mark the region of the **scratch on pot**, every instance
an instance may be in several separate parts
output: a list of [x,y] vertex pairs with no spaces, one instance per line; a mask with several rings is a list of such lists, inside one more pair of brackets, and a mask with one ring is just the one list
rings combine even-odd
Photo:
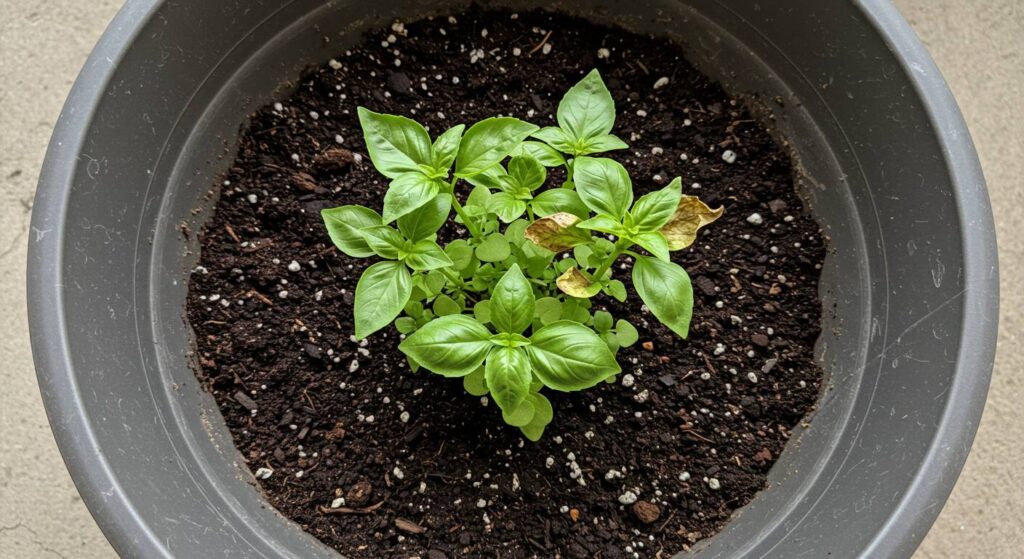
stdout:
[[894,347],[901,343],[902,338],[950,304],[961,297],[966,292],[966,286],[938,306],[911,324],[900,333],[892,342],[885,346],[881,352],[872,359],[872,361],[882,358]]

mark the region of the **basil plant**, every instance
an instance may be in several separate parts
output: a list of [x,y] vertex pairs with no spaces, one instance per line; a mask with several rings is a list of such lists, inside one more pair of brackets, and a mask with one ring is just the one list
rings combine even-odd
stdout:
[[[390,180],[381,211],[352,205],[322,210],[327,232],[338,249],[352,257],[378,259],[362,273],[355,292],[355,336],[365,338],[391,324],[406,338],[399,346],[414,370],[422,368],[446,377],[462,378],[465,390],[475,396],[489,395],[498,406],[506,423],[519,428],[528,439],[538,441],[554,413],[542,390],[576,391],[614,380],[620,369],[614,355],[639,340],[635,326],[601,309],[592,312],[594,297],[602,294],[624,302],[628,296],[625,282],[613,276],[613,264],[622,256],[633,257],[632,286],[657,319],[685,339],[693,309],[693,291],[686,271],[670,260],[670,253],[693,244],[698,230],[723,214],[681,191],[681,180],[634,200],[632,182],[624,167],[614,160],[594,155],[629,147],[611,133],[616,116],[613,98],[595,69],[567,93],[557,109],[557,127],[542,128],[511,117],[490,118],[468,127],[457,125],[433,139],[422,125],[408,118],[357,109],[369,156],[375,168]],[[568,180],[558,187],[546,188],[549,167],[564,166]],[[455,225],[445,230],[446,244],[438,244],[438,233],[451,220]],[[464,182],[470,191],[462,203],[456,191]]]

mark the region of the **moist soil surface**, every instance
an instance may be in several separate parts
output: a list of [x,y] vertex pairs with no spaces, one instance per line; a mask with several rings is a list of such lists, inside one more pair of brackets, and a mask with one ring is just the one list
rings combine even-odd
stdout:
[[[816,285],[826,250],[822,234],[795,191],[791,160],[745,107],[683,60],[680,46],[550,12],[518,13],[473,8],[469,12],[392,26],[368,35],[363,43],[296,81],[291,97],[257,111],[241,132],[240,151],[218,190],[221,200],[200,235],[201,261],[192,273],[186,312],[197,343],[198,376],[217,401],[235,442],[271,505],[328,545],[353,558],[536,557],[668,557],[719,531],[734,512],[767,487],[767,474],[795,428],[814,407],[824,374],[812,356],[822,313]],[[461,382],[407,368],[393,327],[360,342],[353,337],[353,293],[361,271],[373,261],[351,259],[332,247],[319,216],[320,209],[354,203],[380,209],[386,183],[369,162],[356,117],[356,106],[411,116],[428,125],[432,133],[502,113],[549,126],[563,92],[594,67],[600,69],[619,107],[615,131],[632,149],[609,154],[630,169],[638,196],[681,175],[685,192],[726,208],[724,218],[704,229],[695,245],[673,255],[693,278],[696,301],[690,338],[681,341],[648,314],[632,291],[626,305],[598,297],[595,304],[631,321],[640,330],[640,343],[618,353],[623,372],[616,383],[573,394],[549,393],[556,415],[540,443],[531,443],[503,422],[496,405],[464,393]],[[547,186],[557,187],[565,177],[555,170]],[[614,271],[626,279],[629,261]],[[731,164],[722,157],[726,149],[737,155]]]

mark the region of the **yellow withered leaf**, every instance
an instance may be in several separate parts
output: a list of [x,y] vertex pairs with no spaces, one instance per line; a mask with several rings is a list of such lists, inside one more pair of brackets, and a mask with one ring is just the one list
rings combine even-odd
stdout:
[[574,266],[562,274],[555,282],[561,291],[573,297],[582,298],[590,298],[597,294],[601,289],[601,285],[593,282],[586,277]]
[[670,250],[674,251],[684,249],[693,243],[700,228],[714,222],[724,214],[724,206],[713,210],[709,207],[696,196],[683,195],[680,200],[675,213],[669,221],[660,231],[668,241]]
[[553,252],[561,252],[591,241],[590,233],[575,226],[581,219],[577,216],[569,213],[559,212],[543,218],[539,219],[526,228],[523,236],[537,245]]

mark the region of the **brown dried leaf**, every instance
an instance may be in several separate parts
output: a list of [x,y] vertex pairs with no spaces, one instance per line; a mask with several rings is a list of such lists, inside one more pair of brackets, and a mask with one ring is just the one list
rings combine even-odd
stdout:
[[600,284],[593,283],[576,268],[574,267],[568,270],[559,277],[555,282],[561,291],[573,297],[582,298],[590,298],[597,294],[601,289]]
[[669,221],[660,231],[668,241],[670,250],[675,251],[688,247],[693,243],[700,228],[714,222],[724,214],[724,206],[713,210],[695,196],[683,195],[680,200],[675,213]]
[[589,232],[575,226],[581,219],[577,216],[563,211],[540,219],[531,224],[524,232],[524,237],[537,245],[553,252],[561,252],[591,241],[591,236]]
[[394,520],[395,527],[402,531],[413,534],[423,534],[426,530],[424,527],[411,521],[399,517]]

